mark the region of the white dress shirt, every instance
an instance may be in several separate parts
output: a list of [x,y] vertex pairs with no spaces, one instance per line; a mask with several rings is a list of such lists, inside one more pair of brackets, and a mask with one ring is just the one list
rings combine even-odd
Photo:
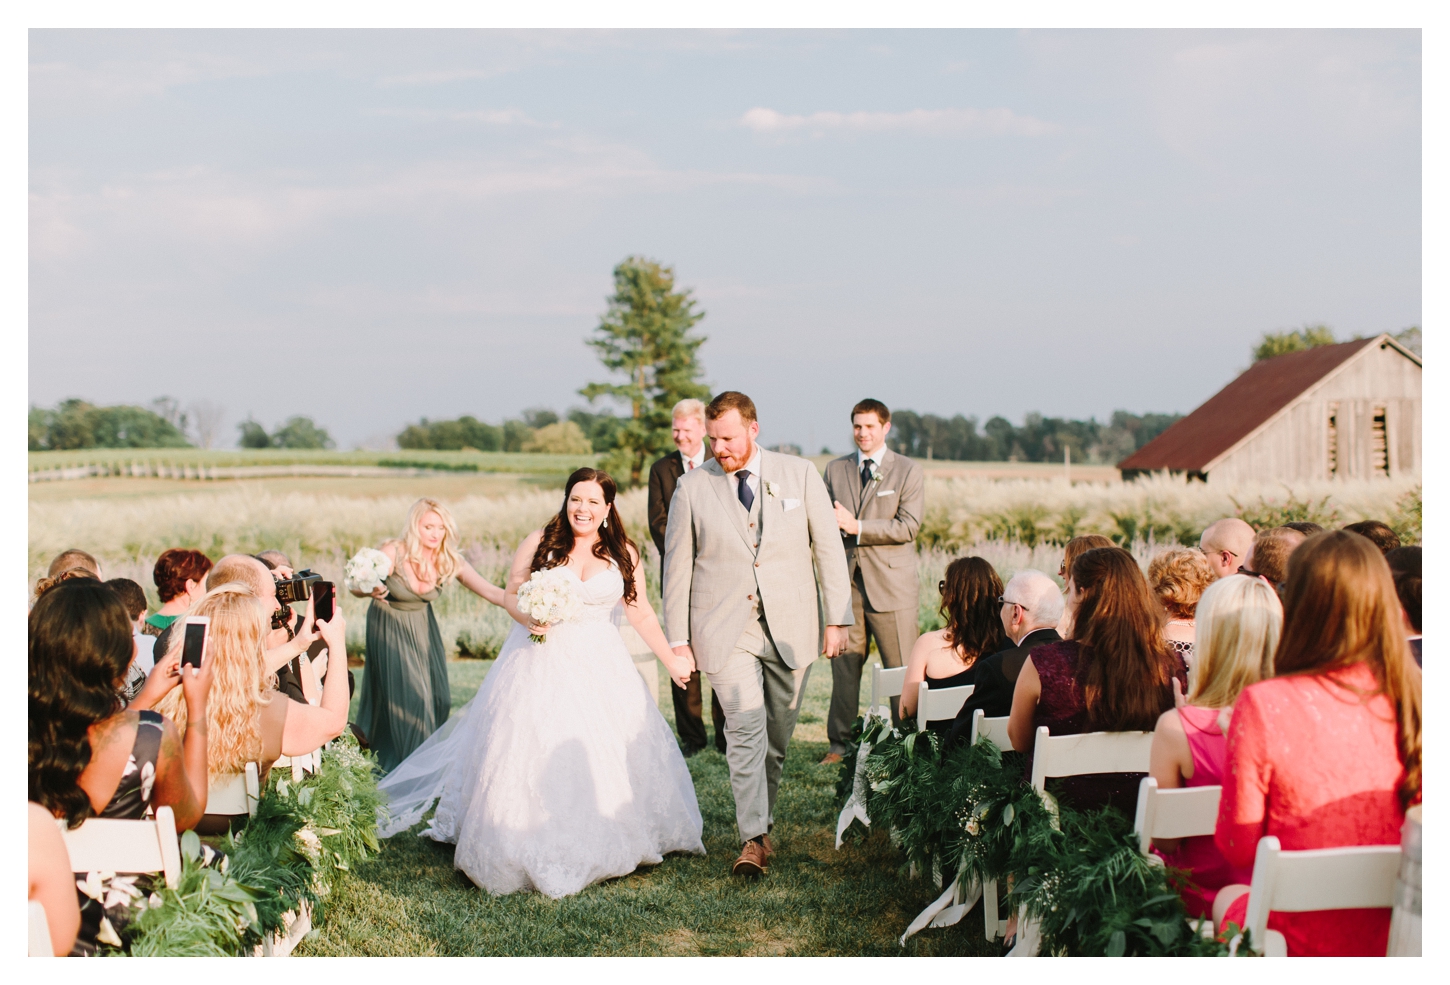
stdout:
[[699,467],[703,464],[705,457],[705,446],[702,441],[696,454],[692,456],[687,456],[681,449],[680,453],[685,472],[687,472]]
[[878,448],[869,454],[858,450],[857,455],[858,460],[856,470],[858,475],[867,461],[875,461],[879,467],[883,465],[883,458],[886,447],[884,443]]
[[[745,481],[750,489],[758,498],[761,487],[761,482],[759,474],[760,448],[758,444],[754,448],[752,457],[744,467],[750,474]],[[689,645],[689,639],[668,641],[671,649]],[[737,472],[727,472],[726,475],[730,477],[735,486],[738,500],[738,488],[739,480]],[[703,446],[702,444],[701,456],[703,457]]]

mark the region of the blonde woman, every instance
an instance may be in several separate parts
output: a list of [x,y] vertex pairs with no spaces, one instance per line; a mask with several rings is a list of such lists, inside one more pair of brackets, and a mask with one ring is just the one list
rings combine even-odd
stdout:
[[[1261,579],[1232,574],[1211,584],[1196,602],[1197,655],[1189,674],[1189,694],[1175,709],[1164,713],[1157,722],[1151,752],[1150,772],[1160,789],[1222,785],[1227,751],[1227,733],[1232,706],[1245,687],[1273,676],[1273,657],[1282,633],[1283,609],[1275,589]],[[1250,882],[1251,872],[1233,869],[1217,848],[1211,835],[1156,843],[1158,851],[1171,865],[1191,872],[1193,884],[1182,891],[1190,916],[1209,916],[1217,890],[1225,885]]]
[[[207,774],[209,782],[244,771],[248,762],[259,762],[263,776],[279,755],[306,755],[341,733],[346,724],[349,697],[346,682],[345,621],[339,609],[330,622],[318,621],[315,625],[329,648],[328,682],[317,707],[285,699],[276,688],[276,676],[265,672],[265,640],[270,627],[270,612],[247,585],[229,582],[213,589],[188,613],[210,617],[204,662],[209,668],[212,680],[206,715]],[[172,720],[179,729],[186,730],[187,706],[178,690],[173,690],[158,702],[155,709]],[[225,832],[232,818],[208,813],[195,829],[204,834]],[[159,661],[155,673],[171,673],[170,665],[179,659],[179,645]]]
[[450,717],[451,697],[446,668],[446,650],[431,606],[452,579],[495,605],[504,606],[504,590],[481,577],[459,553],[457,528],[449,510],[440,502],[423,497],[410,508],[404,535],[379,546],[394,564],[386,584],[373,592],[367,618],[365,667],[356,722],[385,771],[393,769]]

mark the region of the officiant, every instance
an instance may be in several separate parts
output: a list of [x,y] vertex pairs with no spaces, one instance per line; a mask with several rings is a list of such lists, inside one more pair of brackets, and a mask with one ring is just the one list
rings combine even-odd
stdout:
[[[828,463],[824,477],[844,543],[851,581],[854,624],[850,626],[846,651],[831,662],[833,685],[827,730],[830,746],[822,765],[838,764],[846,751],[853,723],[858,715],[862,671],[869,651],[869,639],[874,639],[884,667],[901,667],[918,637],[918,584],[915,542],[924,511],[924,476],[920,463],[890,450],[885,443],[891,427],[889,409],[881,401],[867,398],[854,405],[851,417],[857,451]],[[898,700],[891,698],[893,724],[897,718]]]

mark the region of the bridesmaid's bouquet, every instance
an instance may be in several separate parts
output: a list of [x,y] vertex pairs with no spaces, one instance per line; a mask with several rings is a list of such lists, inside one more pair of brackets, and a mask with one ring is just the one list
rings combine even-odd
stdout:
[[366,546],[347,562],[344,572],[345,587],[363,593],[370,594],[377,588],[382,587],[385,581],[392,573],[392,561],[385,552]]
[[[563,566],[535,571],[529,580],[520,586],[517,596],[518,610],[537,624],[551,626],[564,622],[574,617],[580,610],[582,603],[577,591],[577,583]],[[545,636],[530,634],[530,640],[535,643],[545,643]]]

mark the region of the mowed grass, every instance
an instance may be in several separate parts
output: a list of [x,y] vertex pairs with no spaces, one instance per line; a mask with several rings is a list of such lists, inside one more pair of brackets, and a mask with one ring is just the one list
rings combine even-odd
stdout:
[[[984,939],[980,905],[954,928],[925,931],[901,947],[897,940],[911,919],[941,892],[927,879],[909,879],[901,858],[881,831],[861,843],[834,850],[836,768],[816,765],[827,749],[824,721],[831,690],[830,666],[819,660],[813,669],[780,788],[773,839],[778,847],[767,876],[755,882],[733,877],[729,870],[739,851],[726,761],[713,748],[688,760],[704,822],[705,856],[669,856],[662,864],[587,888],[558,902],[532,892],[494,898],[453,868],[453,847],[405,833],[386,841],[379,856],[365,864],[328,901],[316,935],[302,944],[299,955],[983,955],[998,953]],[[466,660],[449,662],[454,709],[470,700],[492,663]],[[662,677],[661,711],[673,725],[673,709]]]

